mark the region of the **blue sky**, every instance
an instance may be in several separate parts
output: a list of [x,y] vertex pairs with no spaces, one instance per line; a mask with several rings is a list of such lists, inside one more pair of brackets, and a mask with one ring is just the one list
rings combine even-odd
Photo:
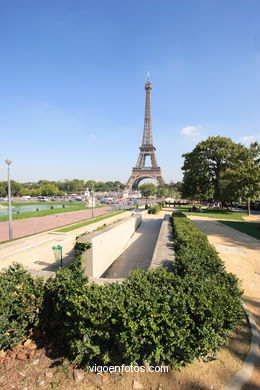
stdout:
[[12,178],[18,181],[36,181],[40,179],[60,180],[77,178],[103,181],[116,180],[126,182],[137,159],[142,138],[145,94],[144,85],[149,70],[152,83],[152,103],[153,135],[158,161],[167,182],[181,180],[182,153],[190,152],[200,140],[216,135],[230,137],[233,141],[248,144],[254,140],[260,140],[260,0],[29,0],[0,0],[0,181],[6,179],[5,157],[12,159]]

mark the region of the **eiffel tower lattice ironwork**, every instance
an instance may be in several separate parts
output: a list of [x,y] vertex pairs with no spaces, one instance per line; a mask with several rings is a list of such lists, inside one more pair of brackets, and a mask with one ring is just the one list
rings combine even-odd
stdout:
[[[145,112],[144,125],[142,145],[141,146],[139,155],[136,166],[132,169],[132,173],[128,181],[126,186],[128,190],[137,188],[140,181],[147,178],[156,180],[158,185],[164,185],[164,180],[162,176],[161,169],[158,165],[156,159],[155,152],[156,148],[153,144],[152,130],[151,109],[151,92],[152,88],[148,73],[147,81],[145,84],[146,97],[145,106]],[[147,156],[151,161],[151,166],[145,166]]]

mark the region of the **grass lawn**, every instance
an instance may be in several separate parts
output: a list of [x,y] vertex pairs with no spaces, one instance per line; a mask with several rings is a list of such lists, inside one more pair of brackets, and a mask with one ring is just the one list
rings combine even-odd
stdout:
[[242,220],[243,216],[245,216],[245,213],[240,212],[228,211],[230,210],[224,211],[223,210],[217,211],[219,210],[209,211],[205,210],[202,212],[190,212],[191,206],[176,206],[176,211],[179,211],[187,215],[192,215],[196,216],[213,218],[222,219],[229,219]]
[[259,223],[247,222],[242,222],[224,221],[218,221],[243,233],[245,233],[251,236],[260,240],[260,225]]
[[66,227],[56,230],[54,231],[59,232],[67,232],[83,227],[96,222],[106,219],[111,217],[125,212],[129,210],[119,210],[121,211],[116,211],[112,213],[100,216],[86,221],[80,222],[76,224],[70,225]]
[[[81,210],[86,209],[88,209],[83,202],[70,202],[72,203],[52,202],[28,202],[24,203],[14,203],[11,205],[15,207],[18,206],[24,206],[35,205],[35,211],[31,211],[16,213],[12,214],[12,218],[13,220],[29,218],[49,215],[54,214],[69,212]],[[54,206],[55,204],[58,205],[65,205],[65,207],[60,208],[56,208],[36,211],[37,207],[37,205],[41,205]],[[8,219],[8,215],[3,215],[5,216],[0,216],[0,222],[9,220]],[[7,205],[6,201],[5,203],[1,203],[1,205],[7,206]]]

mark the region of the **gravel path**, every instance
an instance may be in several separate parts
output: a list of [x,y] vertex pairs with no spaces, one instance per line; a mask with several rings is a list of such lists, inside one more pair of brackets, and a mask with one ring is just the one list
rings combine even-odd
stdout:
[[[210,243],[214,245],[219,253],[220,256],[225,263],[227,271],[235,274],[242,282],[242,287],[244,291],[244,300],[256,323],[259,333],[260,331],[260,241],[226,226],[213,219],[208,219],[204,217],[190,216],[190,218],[197,227],[208,236]],[[254,371],[253,375],[247,384],[243,386],[243,390],[260,390],[260,362],[258,359],[258,364]],[[254,221],[257,222],[259,218],[255,217]]]

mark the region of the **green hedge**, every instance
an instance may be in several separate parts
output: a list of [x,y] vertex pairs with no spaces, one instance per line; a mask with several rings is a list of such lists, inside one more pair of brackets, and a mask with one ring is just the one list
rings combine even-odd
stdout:
[[66,346],[69,357],[83,366],[94,364],[128,364],[132,363],[139,364],[145,361],[158,364],[167,364],[177,368],[202,357],[209,359],[228,341],[228,336],[240,320],[243,314],[241,303],[241,294],[236,277],[226,272],[223,264],[213,247],[209,245],[206,236],[201,233],[182,215],[173,218],[176,250],[176,261],[174,271],[170,273],[163,268],[152,270],[136,270],[120,284],[111,284],[99,285],[88,282],[80,267],[76,265],[67,269],[59,270],[55,280],[49,280],[46,285],[46,304],[43,325],[45,323],[52,334],[57,332]]
[[148,214],[157,214],[162,208],[162,204],[159,204],[151,207],[149,207],[148,212]]
[[[80,257],[70,268],[59,269],[55,279],[48,279],[44,288],[41,280],[34,281],[21,266],[14,265],[0,275],[0,306],[1,326],[0,347],[5,349],[26,337],[32,328],[38,325],[64,347],[66,356],[84,366],[96,364],[141,364],[145,361],[154,364],[169,364],[176,369],[198,358],[210,358],[226,343],[231,332],[240,320],[243,314],[241,303],[241,294],[236,277],[226,272],[223,264],[213,247],[209,244],[206,236],[197,230],[187,218],[177,213],[173,218],[174,239],[176,254],[174,270],[170,272],[163,268],[143,271],[139,270],[134,271],[120,284],[116,283],[101,285],[89,282],[82,269]],[[79,256],[82,249],[78,246]]]
[[[240,283],[238,279],[234,274],[226,272],[225,267],[216,250],[209,242],[206,235],[198,230],[188,218],[180,213],[174,213],[172,218],[174,238],[175,255],[176,253],[174,273],[186,280],[190,283],[190,291],[194,293],[192,286],[194,281],[201,283],[201,287],[207,287],[215,291],[216,295],[214,299],[208,299],[204,304],[208,306],[207,310],[211,308],[217,322],[222,323],[223,329],[219,328],[219,333],[221,336],[225,335],[234,328],[239,321],[243,314],[241,299],[243,291],[240,288]],[[201,301],[198,294],[198,302]]]
[[38,324],[40,311],[42,306],[43,294],[43,280],[38,278],[34,280],[26,270],[19,264],[15,264],[0,273],[0,349],[6,349],[17,344],[27,337],[30,331]]

